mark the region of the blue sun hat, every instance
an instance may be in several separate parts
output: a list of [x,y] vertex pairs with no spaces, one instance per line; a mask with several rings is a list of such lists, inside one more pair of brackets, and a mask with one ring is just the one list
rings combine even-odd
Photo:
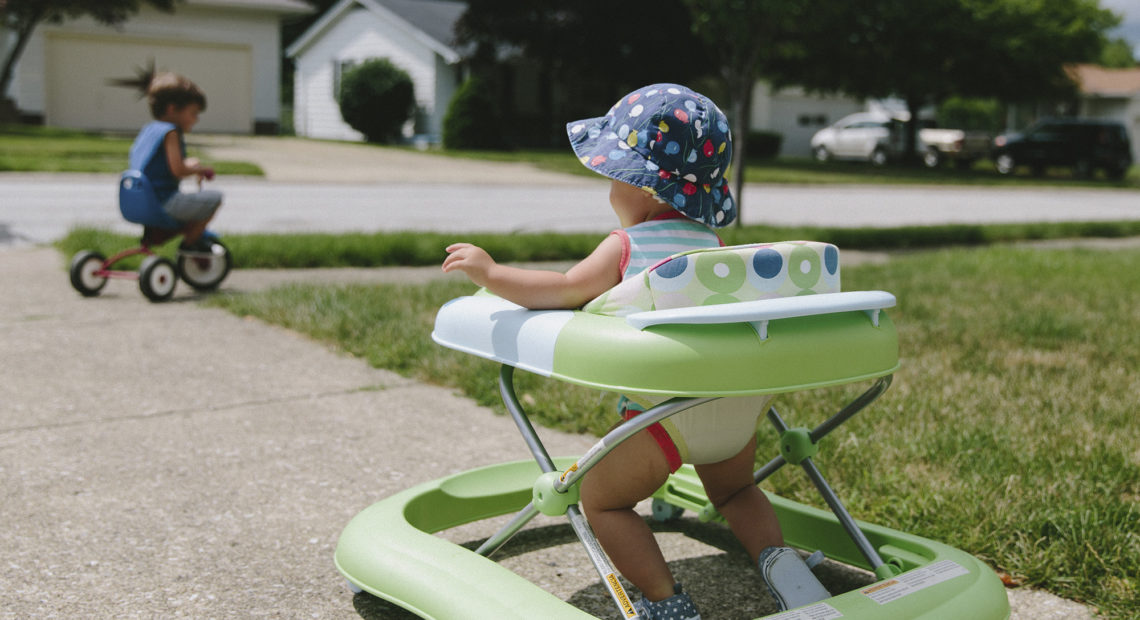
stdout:
[[685,216],[715,228],[726,226],[736,218],[737,210],[724,177],[732,156],[731,133],[725,116],[711,100],[684,86],[673,84],[653,84],[629,93],[616,103],[605,116],[567,123],[567,129],[572,148],[586,167],[606,176],[644,189],[656,195]]

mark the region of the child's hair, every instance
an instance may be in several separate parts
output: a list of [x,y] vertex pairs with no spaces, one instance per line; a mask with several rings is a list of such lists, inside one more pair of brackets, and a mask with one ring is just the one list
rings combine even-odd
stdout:
[[154,118],[160,118],[165,112],[168,105],[172,104],[179,109],[191,104],[197,104],[202,110],[206,110],[206,97],[199,87],[190,80],[180,75],[170,72],[161,72],[154,75],[149,81],[146,91],[149,107]]

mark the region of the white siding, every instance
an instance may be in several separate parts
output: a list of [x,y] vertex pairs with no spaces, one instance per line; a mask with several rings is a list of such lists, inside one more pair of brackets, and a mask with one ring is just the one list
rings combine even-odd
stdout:
[[1131,98],[1119,97],[1085,97],[1081,99],[1078,112],[1081,117],[1115,120],[1123,123],[1128,130],[1131,142],[1134,162],[1140,163],[1140,118],[1140,93],[1134,93]]
[[787,88],[773,92],[770,86],[763,82],[758,82],[753,89],[752,129],[771,131],[782,134],[783,138],[779,156],[807,157],[811,155],[810,141],[812,136],[821,129],[847,115],[866,110],[866,104],[846,97],[809,95],[799,88]]
[[[295,58],[296,72],[294,111],[297,135],[324,139],[361,140],[362,136],[343,121],[333,91],[334,65],[344,61],[361,61],[373,58],[385,58],[408,73],[413,81],[417,105],[427,111],[429,131],[438,135],[446,107],[455,88],[454,68],[448,65],[432,50],[408,32],[405,25],[388,21],[368,9],[356,8],[345,13]],[[411,135],[410,122],[405,133]]]
[[[24,112],[43,114],[47,108],[46,67],[46,32],[156,38],[175,43],[218,43],[228,46],[243,46],[251,49],[253,84],[234,86],[251,89],[253,121],[278,122],[280,110],[280,47],[279,20],[277,14],[178,4],[175,14],[163,13],[144,5],[138,14],[117,28],[104,26],[89,18],[67,21],[60,25],[42,24],[32,36],[18,64],[10,93]],[[133,67],[123,67],[120,72],[124,78],[132,74]],[[208,101],[225,94],[206,91]]]

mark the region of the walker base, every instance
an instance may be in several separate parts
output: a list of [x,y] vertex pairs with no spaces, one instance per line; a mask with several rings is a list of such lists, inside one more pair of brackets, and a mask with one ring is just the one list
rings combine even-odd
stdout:
[[[376,503],[357,515],[342,532],[334,558],[339,571],[354,586],[426,618],[442,620],[457,618],[520,619],[581,619],[594,617],[563,601],[493,561],[432,534],[456,526],[519,511],[531,500],[533,482],[542,472],[534,461],[518,461],[479,468],[421,484]],[[1004,587],[990,568],[969,554],[938,542],[860,521],[861,528],[886,563],[900,574],[814,604],[829,618],[969,618],[973,620],[1005,620],[1011,615]],[[769,494],[789,545],[808,550],[820,549],[831,559],[866,569],[871,569],[833,514]],[[706,505],[703,490],[691,466],[681,467],[653,497],[698,513]],[[555,464],[564,470],[575,462],[574,458],[560,458]]]

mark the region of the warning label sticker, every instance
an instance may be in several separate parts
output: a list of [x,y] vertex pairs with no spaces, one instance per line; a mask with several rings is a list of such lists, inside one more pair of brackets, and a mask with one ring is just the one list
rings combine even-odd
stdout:
[[943,560],[919,569],[908,572],[889,580],[864,589],[860,592],[881,605],[888,603],[955,577],[967,574],[968,570],[951,560]]
[[830,605],[821,602],[797,609],[767,617],[771,620],[832,620],[843,617],[843,614]]

